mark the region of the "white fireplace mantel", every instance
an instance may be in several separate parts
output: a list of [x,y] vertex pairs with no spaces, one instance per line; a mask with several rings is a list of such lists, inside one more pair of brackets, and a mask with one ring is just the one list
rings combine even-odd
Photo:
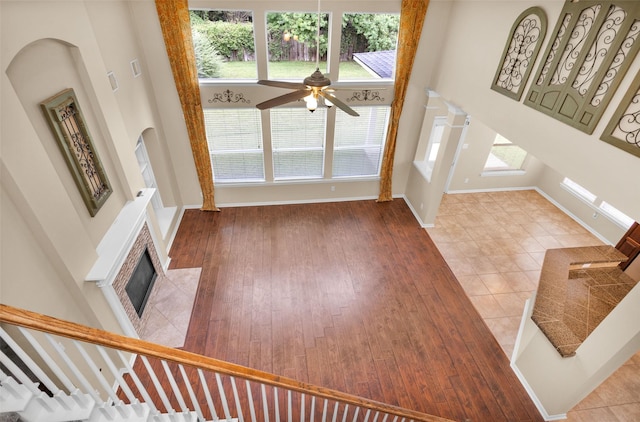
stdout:
[[101,287],[112,283],[120,267],[143,225],[146,217],[146,208],[155,192],[154,188],[146,188],[141,190],[135,199],[126,203],[113,223],[105,235],[96,248],[98,258],[84,280],[86,281],[97,282],[98,286]]

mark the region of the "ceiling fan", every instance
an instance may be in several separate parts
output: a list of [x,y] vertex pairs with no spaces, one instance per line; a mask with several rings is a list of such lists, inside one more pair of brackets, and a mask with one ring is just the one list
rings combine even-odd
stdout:
[[304,99],[308,110],[314,112],[321,101],[328,107],[335,105],[342,110],[352,116],[359,116],[358,113],[333,95],[334,90],[330,88],[331,83],[330,79],[323,75],[319,68],[320,26],[320,0],[318,0],[318,15],[316,44],[316,70],[301,83],[283,81],[263,80],[258,80],[257,84],[281,88],[294,89],[295,91],[271,99],[258,104],[255,106],[261,110],[267,109],[302,99]]

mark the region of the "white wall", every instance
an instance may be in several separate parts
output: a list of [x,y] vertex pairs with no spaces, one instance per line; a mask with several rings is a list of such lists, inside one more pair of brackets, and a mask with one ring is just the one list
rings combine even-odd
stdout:
[[[490,86],[512,24],[518,15],[528,7],[539,6],[546,12],[549,22],[546,40],[538,58],[540,62],[564,2],[560,0],[548,1],[461,1],[452,2],[451,18],[448,22],[443,53],[439,60],[440,70],[437,79],[430,87],[445,99],[469,113],[473,121],[479,121],[519,145],[555,171],[572,179],[636,220],[640,219],[640,201],[637,195],[628,194],[640,172],[640,159],[598,139],[622,97],[640,68],[640,56],[637,56],[597,127],[592,135],[588,135],[518,102],[491,90]],[[429,43],[428,38],[423,37],[422,42]]]
[[[126,202],[133,199],[144,183],[134,153],[135,143],[142,130],[155,127],[156,156],[170,169],[164,133],[154,106],[155,97],[147,81],[149,74],[131,17],[130,2],[108,1],[38,2],[4,1],[0,3],[0,36],[3,41],[0,57],[0,74],[2,144],[0,163],[3,207],[2,214],[2,302],[8,304],[119,332],[119,327],[99,288],[83,280],[97,259],[96,248]],[[114,191],[94,218],[89,215],[40,107],[41,102],[67,88],[74,88],[93,141]],[[140,57],[143,76],[134,79],[129,68],[129,61]],[[107,71],[113,71],[119,76],[120,88],[113,92],[107,78]],[[176,177],[170,176],[163,185],[170,200],[176,202],[171,179]],[[22,240],[13,249],[8,241],[18,235]],[[153,1],[149,1],[153,14],[150,20],[157,20]]]
[[636,306],[640,298],[640,284],[638,284],[627,295],[595,329],[576,351],[576,356],[569,358],[562,358],[543,333],[530,318],[533,298],[527,302],[529,306],[524,313],[512,360],[512,366],[547,420],[557,420],[565,417],[566,413],[577,404],[637,352],[640,348],[640,328],[637,323],[640,317],[640,307]]

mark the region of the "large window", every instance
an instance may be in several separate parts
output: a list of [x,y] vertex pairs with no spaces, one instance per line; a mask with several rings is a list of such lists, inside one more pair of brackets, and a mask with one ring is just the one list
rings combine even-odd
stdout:
[[392,79],[395,71],[396,48],[399,25],[399,14],[369,13],[348,13],[343,15],[340,48],[340,80],[387,79]]
[[333,177],[374,176],[378,175],[386,132],[389,110],[388,106],[378,107],[357,107],[356,110],[361,116],[355,119],[343,113],[337,113],[336,118],[334,141],[333,172]]
[[200,10],[192,10],[190,15],[193,41],[199,78],[206,79],[257,79],[257,69],[255,57],[253,18],[251,11]]
[[215,181],[226,182],[251,181],[264,181],[264,174],[263,145],[262,143],[260,113],[257,109],[248,108],[238,109],[204,109],[205,126]]
[[593,215],[596,217],[597,213],[601,213],[620,227],[627,229],[633,224],[634,220],[610,204],[605,201],[600,200],[597,195],[591,192],[582,186],[570,179],[565,177],[560,185],[565,189],[586,203],[597,212]]
[[322,108],[318,109],[312,114],[304,108],[276,108],[271,111],[271,135],[273,147],[274,180],[309,178],[321,178],[323,173],[325,134],[326,109]]
[[484,172],[493,172],[516,171],[522,170],[527,156],[527,152],[507,139],[497,133],[491,151],[485,164]]
[[[191,10],[191,24],[198,68],[207,135],[215,183],[283,183],[295,180],[349,178],[370,178],[379,176],[390,105],[393,100],[393,76],[399,20],[399,4],[391,3],[350,2],[349,13],[340,1],[323,4],[319,15],[312,5],[294,4],[281,0],[273,0],[266,6],[257,6],[255,10]],[[261,80],[301,82],[315,71],[317,65],[332,82],[328,92],[359,113],[358,117],[350,116],[339,108],[322,101],[313,114],[305,108],[305,101],[297,100],[260,111],[255,106],[296,90],[256,83]],[[217,65],[218,75],[206,72]]]
[[317,49],[317,36],[318,14],[314,13],[271,12],[267,14],[268,60],[268,74],[270,79],[298,79],[308,77],[316,68],[316,59],[320,60],[319,67],[321,72],[326,74],[327,70],[328,30],[329,15],[325,13],[320,13],[320,37],[319,42],[320,50]]

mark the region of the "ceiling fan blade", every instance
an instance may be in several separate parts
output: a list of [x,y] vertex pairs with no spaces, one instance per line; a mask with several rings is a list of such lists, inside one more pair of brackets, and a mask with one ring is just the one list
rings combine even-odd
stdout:
[[259,109],[262,110],[270,108],[291,102],[298,100],[310,94],[310,90],[305,88],[304,90],[299,90],[280,96],[271,99],[258,104],[255,106]]
[[359,116],[359,114],[354,110],[347,105],[336,97],[325,91],[320,91],[319,94],[328,100],[342,110],[348,114],[354,116]]
[[279,81],[267,80],[258,80],[257,84],[263,85],[281,88],[292,89],[305,89],[308,87],[302,83],[294,82]]

